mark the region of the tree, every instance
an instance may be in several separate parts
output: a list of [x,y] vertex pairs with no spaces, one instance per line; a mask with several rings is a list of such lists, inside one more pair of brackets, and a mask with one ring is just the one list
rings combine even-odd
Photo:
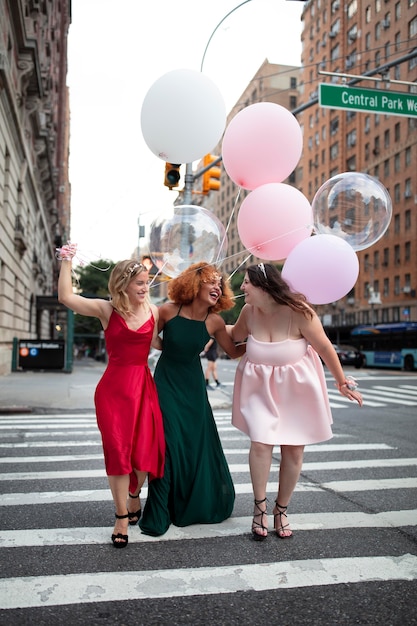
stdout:
[[[77,267],[75,272],[74,285],[79,294],[85,297],[89,297],[109,299],[108,286],[108,282],[111,272],[115,265],[115,263],[109,260],[103,259],[88,265]],[[100,332],[103,330],[100,321],[96,318],[74,314],[74,334],[76,343],[83,343],[88,345],[91,349],[94,355],[96,351],[99,343]]]

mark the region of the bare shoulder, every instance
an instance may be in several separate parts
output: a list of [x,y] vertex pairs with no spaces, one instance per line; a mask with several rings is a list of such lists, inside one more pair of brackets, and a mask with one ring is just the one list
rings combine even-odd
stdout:
[[171,302],[167,302],[160,306],[158,310],[159,310],[159,316],[160,320],[165,322],[167,321],[176,315],[178,311],[179,306]]
[[224,319],[217,313],[210,313],[207,318],[206,323],[207,329],[211,335],[215,334],[218,331],[226,327]]

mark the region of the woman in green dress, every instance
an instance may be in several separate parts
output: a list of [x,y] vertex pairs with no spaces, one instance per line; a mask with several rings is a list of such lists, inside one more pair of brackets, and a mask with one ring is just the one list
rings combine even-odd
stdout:
[[232,291],[215,266],[203,262],[192,265],[171,281],[167,287],[170,301],[159,308],[159,330],[163,332],[163,347],[154,375],[164,422],[166,445],[165,469],[163,478],[152,480],[149,485],[147,501],[139,524],[143,533],[154,536],[163,535],[172,523],[180,527],[200,523],[218,523],[228,518],[232,513],[235,495],[234,487],[218,434],[211,407],[209,403],[200,354],[212,336],[232,359],[244,354],[245,346],[236,346],[227,333],[224,319],[217,313],[234,307]]

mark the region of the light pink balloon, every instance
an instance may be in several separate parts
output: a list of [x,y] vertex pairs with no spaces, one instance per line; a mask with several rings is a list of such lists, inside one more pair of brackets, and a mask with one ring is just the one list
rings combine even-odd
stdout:
[[303,293],[311,303],[316,305],[331,303],[345,296],[355,285],[359,272],[359,263],[358,258],[352,246],[340,238],[334,235],[319,234],[313,236],[297,245],[288,256],[282,270],[282,276],[294,292]]
[[253,254],[259,258],[267,260],[284,260],[297,244],[311,235],[313,224],[312,208],[307,198],[296,188],[283,183],[269,183],[256,188],[243,201],[238,214],[237,225],[239,236],[244,246]]
[[283,106],[268,102],[261,102],[249,106],[239,112],[231,121],[227,127],[223,138],[222,149],[223,164],[228,175],[239,186],[246,189],[253,189],[265,184],[275,182],[281,182],[286,179],[295,168],[301,156],[303,141],[301,128],[294,115]]

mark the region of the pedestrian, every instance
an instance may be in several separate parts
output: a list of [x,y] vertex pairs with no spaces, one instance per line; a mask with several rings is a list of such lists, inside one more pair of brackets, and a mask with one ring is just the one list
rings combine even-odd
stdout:
[[58,250],[58,257],[62,260],[58,284],[58,300],[77,314],[98,318],[102,324],[108,356],[108,364],[96,388],[94,397],[98,427],[101,433],[106,471],[115,507],[116,522],[111,539],[115,548],[125,548],[128,542],[127,526],[137,524],[141,515],[139,494],[146,478],[151,482],[163,475],[165,448],[163,425],[155,384],[148,366],[148,356],[151,344],[161,349],[161,341],[157,332],[158,308],[149,301],[148,269],[134,258],[118,262],[110,274],[108,288],[111,299],[87,298],[73,293],[71,261],[76,252],[75,244],[68,244]]
[[156,536],[164,534],[172,523],[181,527],[196,523],[218,523],[228,518],[232,513],[235,495],[234,487],[226,459],[223,451],[207,394],[200,354],[212,335],[221,346],[233,359],[244,353],[244,346],[236,347],[227,333],[225,323],[219,312],[232,308],[234,304],[232,291],[215,266],[201,262],[190,266],[168,284],[168,295],[171,301],[162,305],[159,310],[159,330],[163,332],[162,352],[155,369],[154,375],[164,422],[166,445],[165,471],[163,477],[150,483],[143,515],[139,524],[145,534]]
[[212,377],[218,388],[222,385],[218,379],[217,366],[216,362],[218,355],[217,342],[212,336],[209,341],[204,348],[204,355],[207,360],[207,366],[205,370],[206,387],[211,390],[210,383],[210,377]]
[[249,462],[254,498],[254,512],[252,532],[254,540],[263,540],[267,536],[268,528],[266,488],[269,476],[274,445],[280,445],[281,454],[277,495],[273,511],[275,532],[278,537],[285,538],[292,536],[286,512],[301,471],[304,446],[332,438],[332,418],[323,367],[319,355],[335,379],[337,388],[342,395],[362,405],[362,397],[353,381],[346,378],[333,345],[328,338],[316,313],[303,295],[292,292],[274,265],[261,263],[247,268],[241,288],[244,294],[245,302],[236,324],[227,329],[234,341],[247,340],[247,349],[236,370],[232,414],[232,424],[248,435],[251,441]]

